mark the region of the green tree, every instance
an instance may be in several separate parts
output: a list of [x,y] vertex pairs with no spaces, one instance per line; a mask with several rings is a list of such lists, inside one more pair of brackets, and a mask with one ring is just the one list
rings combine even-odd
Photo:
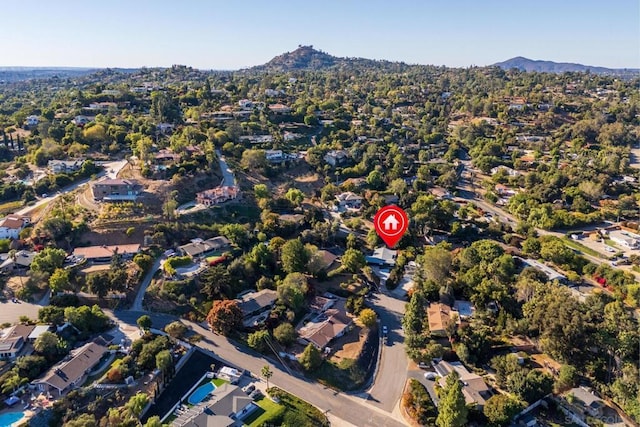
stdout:
[[308,290],[307,278],[302,273],[290,273],[285,278],[277,287],[277,293],[278,299],[281,303],[290,308],[296,313],[303,305],[305,296]]
[[555,383],[554,388],[557,393],[560,393],[569,389],[575,386],[577,382],[578,377],[578,373],[576,368],[571,365],[563,364],[560,368],[558,376]]
[[342,264],[348,272],[357,273],[360,269],[366,265],[366,261],[364,255],[360,250],[356,249],[347,249],[342,257]]
[[38,272],[45,272],[51,274],[58,268],[62,267],[63,264],[66,257],[66,252],[61,249],[48,247],[36,254],[30,266],[30,270]]
[[522,404],[517,400],[502,394],[497,394],[490,397],[486,402],[483,410],[484,414],[492,425],[500,426],[507,425],[515,415],[517,415],[523,408]]
[[269,390],[269,379],[273,376],[273,372],[270,368],[269,365],[266,365],[261,368],[261,376],[266,379],[267,385],[267,390]]
[[292,344],[296,341],[297,337],[297,333],[294,327],[290,323],[284,322],[286,323],[282,323],[275,328],[273,332],[274,338],[281,344],[285,347]]
[[300,206],[302,202],[304,199],[304,194],[301,190],[294,188],[289,188],[285,195],[285,197],[292,205],[296,207]]
[[358,317],[360,321],[364,326],[369,328],[373,327],[376,323],[377,321],[377,317],[376,312],[369,308],[364,308],[366,309],[361,310]]
[[125,405],[125,409],[127,409],[134,417],[139,418],[144,408],[145,408],[149,401],[147,394],[139,392],[131,397]]
[[268,187],[264,184],[255,184],[254,187],[254,196],[258,199],[265,199],[269,197],[270,195],[268,189]]
[[163,374],[163,378],[166,378],[172,372],[173,368],[173,358],[171,353],[167,348],[166,350],[162,350],[156,354],[155,358],[156,364],[156,368],[160,370]]
[[447,376],[443,394],[438,407],[438,416],[436,421],[437,427],[461,427],[467,425],[467,420],[468,410],[466,406],[459,375],[455,371]]
[[300,358],[300,363],[305,370],[310,372],[315,370],[320,367],[323,361],[320,351],[312,344],[310,342],[305,348]]
[[429,280],[441,285],[444,284],[451,274],[452,255],[449,251],[440,247],[434,247],[426,250],[421,259],[420,266],[420,279],[425,281]]
[[236,301],[232,300],[218,300],[213,302],[213,306],[209,312],[206,319],[212,330],[224,335],[228,335],[232,331],[238,329],[242,324],[243,314]]
[[59,339],[57,335],[51,332],[47,331],[41,334],[34,342],[34,350],[38,353],[50,360],[54,359],[58,356],[59,352]]
[[39,309],[38,314],[38,320],[43,323],[52,324],[56,326],[62,325],[64,322],[64,308],[55,306],[46,306]]
[[151,416],[144,425],[144,427],[162,427],[163,425],[161,421],[159,416]]
[[294,239],[286,242],[281,249],[281,260],[283,269],[288,273],[299,272],[303,272],[309,260],[309,254],[303,243],[298,239]]
[[259,352],[264,352],[267,348],[267,340],[270,338],[269,331],[265,330],[259,330],[248,335],[247,339],[247,343],[250,347]]
[[167,334],[173,338],[180,339],[184,336],[188,329],[181,321],[175,321],[168,324],[164,329]]
[[263,171],[267,166],[266,156],[264,150],[258,150],[251,149],[243,151],[241,161],[241,165],[245,170],[254,171]]
[[64,427],[98,427],[94,414],[84,413],[73,419],[68,421],[64,425]]
[[140,329],[141,329],[146,332],[151,328],[152,324],[152,320],[150,316],[148,315],[143,315],[138,318],[136,322]]
[[57,268],[49,278],[49,285],[52,293],[56,293],[67,290],[70,290],[70,277],[69,270]]

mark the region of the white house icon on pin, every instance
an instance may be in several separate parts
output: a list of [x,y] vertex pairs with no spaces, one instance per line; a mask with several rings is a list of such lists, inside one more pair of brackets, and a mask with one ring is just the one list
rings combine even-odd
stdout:
[[398,226],[400,222],[399,222],[394,214],[390,214],[383,222],[384,230],[389,231],[394,231],[398,230]]

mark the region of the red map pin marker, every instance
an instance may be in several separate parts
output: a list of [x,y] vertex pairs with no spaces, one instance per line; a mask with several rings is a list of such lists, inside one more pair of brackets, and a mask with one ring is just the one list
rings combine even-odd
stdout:
[[391,248],[395,246],[407,230],[409,222],[408,217],[405,211],[396,205],[390,205],[382,208],[377,212],[374,218],[374,226],[377,233],[384,242]]

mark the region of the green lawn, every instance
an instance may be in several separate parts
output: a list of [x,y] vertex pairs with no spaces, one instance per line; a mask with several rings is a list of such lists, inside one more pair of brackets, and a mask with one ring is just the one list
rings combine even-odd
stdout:
[[250,427],[257,427],[275,418],[279,418],[285,411],[285,407],[272,401],[270,398],[265,397],[255,402],[261,409],[256,410],[248,417],[243,421]]
[[225,380],[220,378],[215,378],[210,381],[217,387],[218,387],[226,383],[228,383],[229,382]]
[[10,214],[21,208],[24,204],[21,200],[16,201],[7,202],[0,204],[0,217],[2,217],[8,214]]
[[585,254],[593,256],[599,258],[607,258],[597,251],[590,248],[569,238],[564,237],[563,240],[566,246],[577,250]]

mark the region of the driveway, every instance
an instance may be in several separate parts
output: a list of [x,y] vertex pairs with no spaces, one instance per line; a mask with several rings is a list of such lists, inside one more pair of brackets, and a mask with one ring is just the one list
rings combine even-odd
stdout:
[[223,156],[219,150],[216,150],[216,153],[220,167],[223,177],[222,181],[221,186],[236,186],[236,180],[234,175],[232,171],[229,167],[224,156]]
[[151,282],[155,274],[161,267],[161,265],[165,258],[164,255],[155,260],[154,264],[146,275],[141,283],[137,293],[133,304],[130,309],[132,311],[144,311],[143,304],[144,297],[147,289]]
[[[246,348],[237,346],[225,338],[216,334],[196,323],[182,320],[188,326],[196,333],[204,337],[197,345],[203,349],[211,351],[224,361],[232,361],[232,364],[248,370],[254,375],[259,376],[262,367],[268,364],[274,373],[270,383],[298,396],[314,405],[324,412],[338,425],[351,425],[365,427],[393,427],[406,425],[399,418],[395,418],[378,406],[361,398],[338,392],[306,378],[291,375],[279,364]],[[129,311],[119,311],[108,314],[120,322],[128,323],[133,326],[140,315],[148,313]],[[171,316],[151,313],[154,328],[159,329],[177,318]]]

